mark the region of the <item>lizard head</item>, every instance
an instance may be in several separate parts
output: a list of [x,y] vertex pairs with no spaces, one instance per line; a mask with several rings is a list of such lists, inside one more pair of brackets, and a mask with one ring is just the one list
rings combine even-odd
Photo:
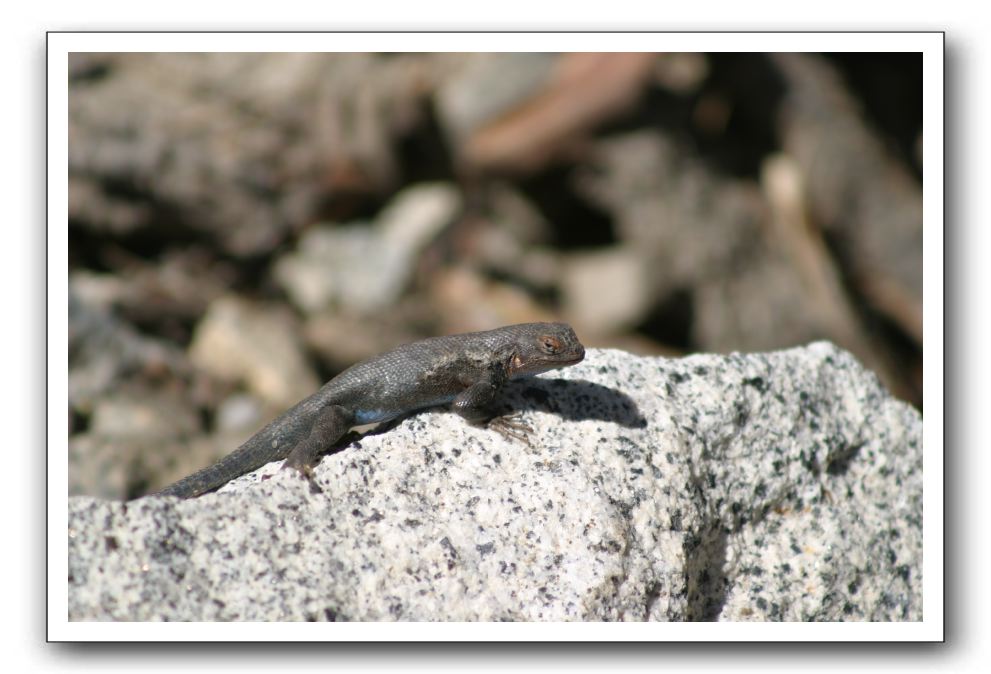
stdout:
[[576,364],[584,359],[585,350],[571,326],[564,323],[531,323],[512,326],[521,335],[510,364],[512,378],[531,375]]

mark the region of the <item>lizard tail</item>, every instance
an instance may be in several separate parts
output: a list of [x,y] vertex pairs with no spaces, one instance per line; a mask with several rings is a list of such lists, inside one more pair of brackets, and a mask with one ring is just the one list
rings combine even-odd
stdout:
[[219,487],[235,478],[259,468],[270,462],[285,458],[293,445],[284,442],[280,448],[273,448],[266,434],[262,433],[250,439],[235,450],[215,463],[173,483],[150,496],[175,496],[186,499],[195,497]]

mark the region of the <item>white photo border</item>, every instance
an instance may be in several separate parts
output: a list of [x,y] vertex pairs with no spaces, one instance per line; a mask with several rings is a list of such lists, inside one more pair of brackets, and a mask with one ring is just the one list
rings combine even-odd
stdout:
[[[850,642],[942,641],[944,637],[944,585],[943,278],[944,208],[943,204],[944,34],[937,32],[403,32],[201,32],[54,32],[47,34],[48,151],[48,422],[47,621],[49,641],[210,641],[235,642],[320,641],[528,642],[693,641],[747,642],[751,641]],[[69,52],[298,52],[305,51],[370,52],[499,51],[920,52],[923,58],[924,254],[924,341],[929,357],[924,360],[924,550],[923,554],[924,620],[906,623],[272,623],[83,623],[67,621],[67,439],[64,419],[67,399],[68,307],[67,173],[68,157],[68,57]]]

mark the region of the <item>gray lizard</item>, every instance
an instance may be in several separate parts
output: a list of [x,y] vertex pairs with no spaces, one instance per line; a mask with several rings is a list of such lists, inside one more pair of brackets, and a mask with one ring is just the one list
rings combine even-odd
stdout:
[[563,323],[525,323],[486,331],[430,338],[405,345],[349,367],[316,392],[293,406],[220,461],[164,488],[156,494],[191,499],[270,462],[285,458],[285,465],[311,479],[313,466],[320,454],[334,445],[354,426],[387,421],[424,408],[446,405],[471,423],[492,422],[511,436],[524,428],[503,417],[495,418],[492,406],[502,386],[508,381],[576,364],[584,358],[584,348],[571,327]]

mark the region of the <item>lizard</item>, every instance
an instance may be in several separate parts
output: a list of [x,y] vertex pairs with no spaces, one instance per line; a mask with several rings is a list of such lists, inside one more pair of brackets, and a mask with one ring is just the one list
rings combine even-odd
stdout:
[[313,468],[321,453],[335,444],[354,426],[385,422],[423,409],[447,405],[471,424],[487,423],[508,435],[529,429],[493,412],[492,406],[506,382],[577,364],[584,359],[585,349],[572,328],[564,323],[520,323],[491,330],[428,338],[397,347],[347,368],[308,397],[295,404],[218,462],[170,485],[153,495],[191,498],[213,490],[239,476],[284,458],[284,468],[295,469],[318,490],[312,478]]

